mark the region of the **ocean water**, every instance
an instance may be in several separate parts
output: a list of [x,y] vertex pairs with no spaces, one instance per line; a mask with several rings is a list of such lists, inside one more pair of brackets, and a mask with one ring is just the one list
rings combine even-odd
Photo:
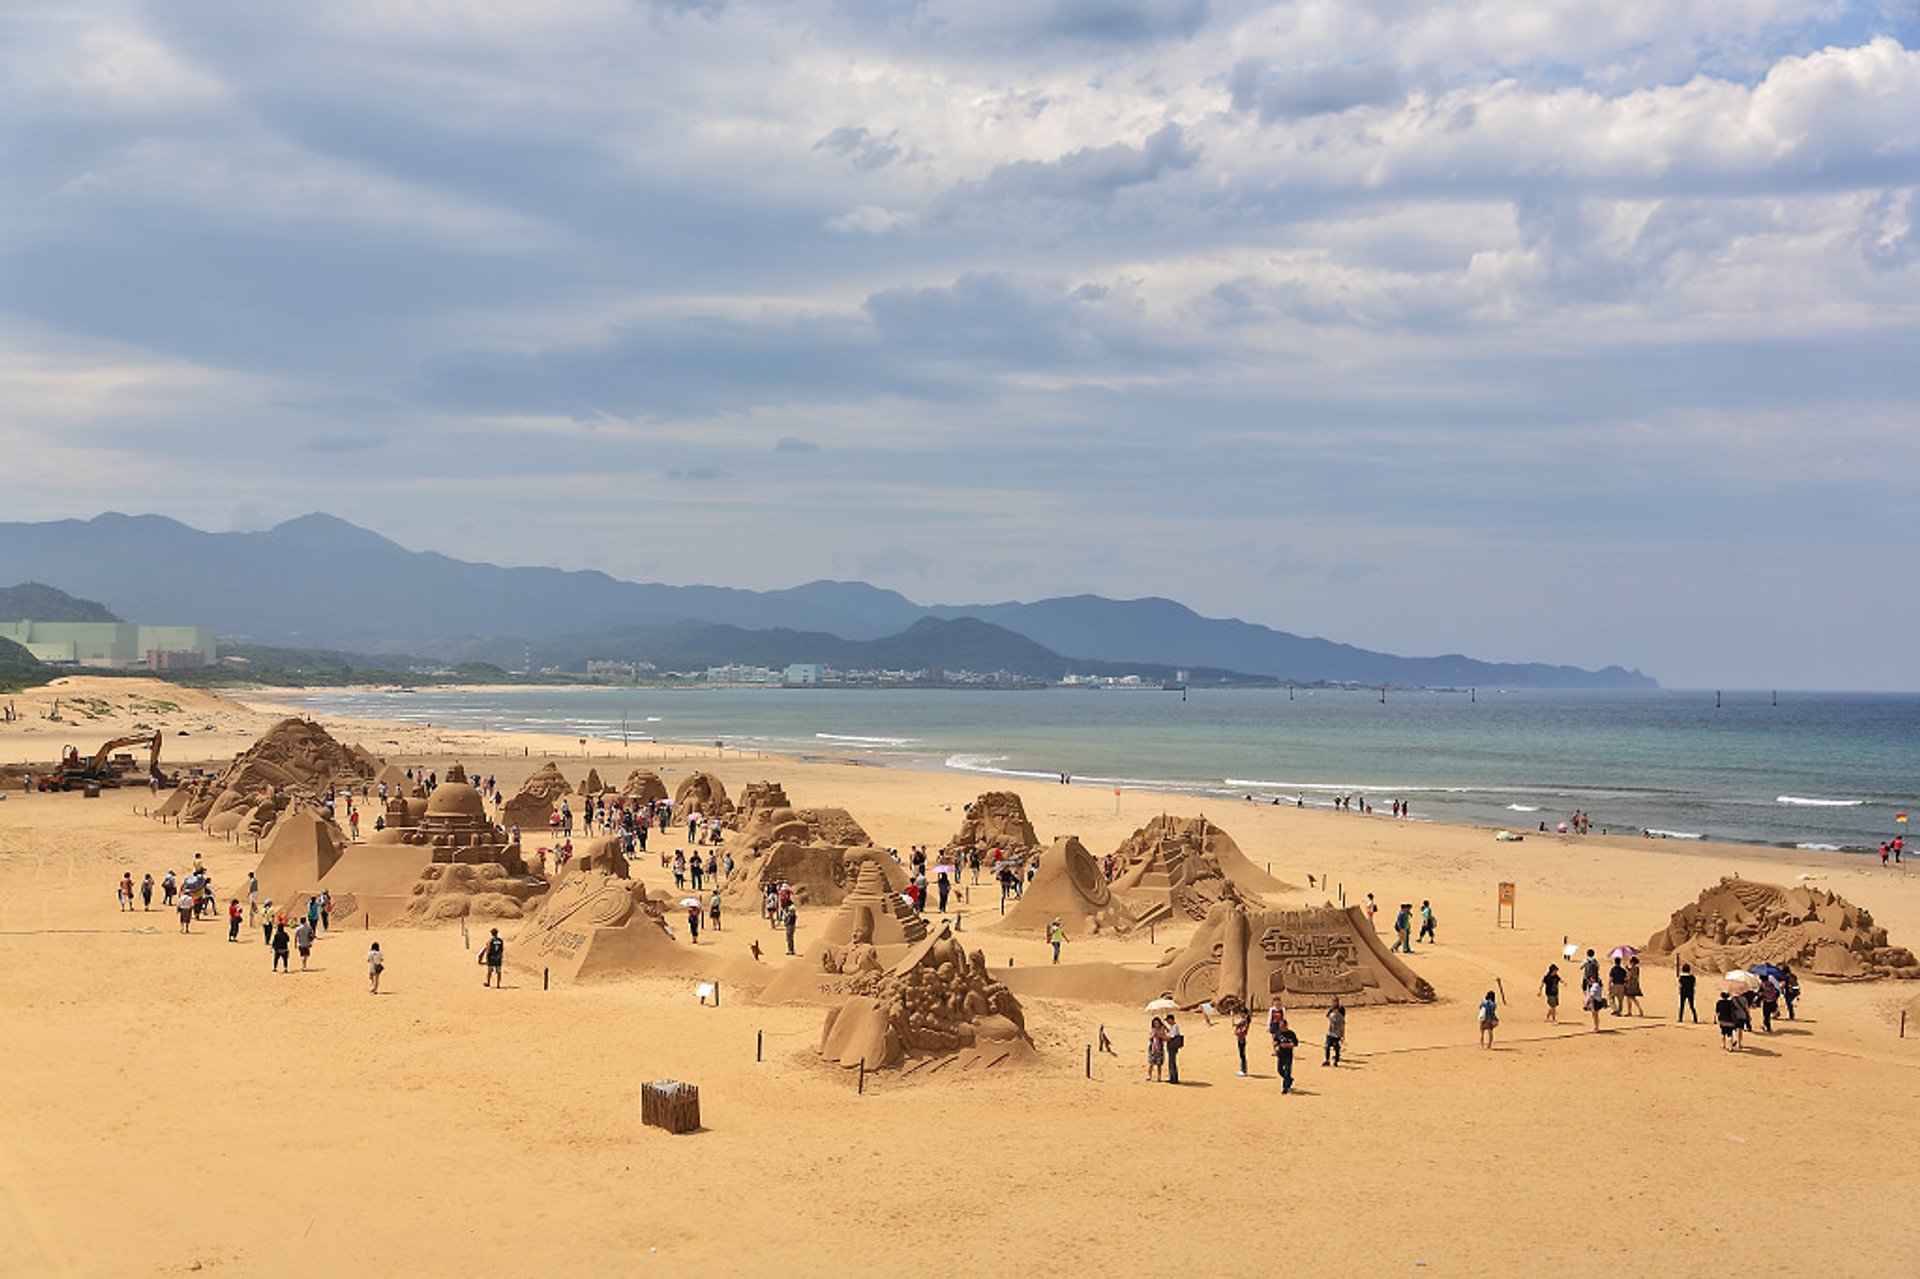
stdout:
[[612,742],[665,741],[857,758],[879,765],[905,765],[1050,784],[1065,770],[1081,785],[1149,789],[1330,808],[1336,795],[1352,794],[1384,814],[1395,798],[1411,803],[1413,818],[1532,829],[1586,811],[1595,829],[1840,851],[1870,850],[1898,832],[1894,814],[1920,806],[1920,695],[1784,693],[1706,693],[1662,690],[1621,692],[1388,692],[1308,690],[1159,691],[679,690],[595,689],[322,693],[303,699],[315,712],[505,731],[551,732]]

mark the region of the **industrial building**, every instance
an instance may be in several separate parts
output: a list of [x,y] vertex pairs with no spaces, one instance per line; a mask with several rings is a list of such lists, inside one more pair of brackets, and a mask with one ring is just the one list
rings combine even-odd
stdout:
[[218,659],[213,628],[188,626],[153,626],[119,622],[41,622],[21,620],[0,622],[0,638],[13,640],[46,664],[117,669],[177,670],[210,664]]

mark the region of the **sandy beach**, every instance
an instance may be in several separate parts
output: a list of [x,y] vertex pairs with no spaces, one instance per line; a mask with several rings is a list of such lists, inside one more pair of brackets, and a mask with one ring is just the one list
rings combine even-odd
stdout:
[[[787,960],[764,921],[738,916],[699,943],[724,991],[718,1008],[699,1004],[687,973],[547,988],[524,966],[490,991],[457,929],[398,929],[337,918],[306,973],[273,973],[256,929],[231,945],[217,920],[181,936],[172,913],[118,910],[115,881],[206,861],[223,901],[255,865],[254,847],[150,821],[148,790],[23,795],[16,779],[0,807],[0,1065],[8,1140],[0,1150],[0,1275],[455,1274],[473,1271],[878,1274],[916,1267],[963,1275],[1163,1269],[1198,1275],[1262,1275],[1304,1266],[1331,1274],[1899,1273],[1920,1242],[1902,1197],[1920,1145],[1920,982],[1807,982],[1798,1018],[1726,1055],[1710,1023],[1675,1025],[1672,971],[1651,968],[1645,1018],[1603,1018],[1595,1034],[1570,998],[1550,1026],[1535,988],[1563,946],[1639,945],[1720,876],[1822,886],[1871,911],[1897,945],[1920,945],[1920,879],[1862,857],[1596,836],[1495,841],[1486,829],[1073,786],[1018,787],[1041,838],[1074,834],[1098,857],[1161,812],[1211,818],[1262,868],[1302,889],[1288,905],[1376,895],[1385,932],[1395,902],[1431,900],[1440,932],[1408,961],[1440,994],[1435,1003],[1354,1010],[1345,1065],[1320,1068],[1318,1015],[1306,1011],[1298,1089],[1282,1097],[1269,1054],[1238,1078],[1228,1023],[1188,1023],[1180,1088],[1145,1081],[1145,1015],[1137,1005],[1022,996],[1038,1062],[1018,1069],[922,1078],[848,1072],[816,1054],[823,1008],[755,998]],[[669,784],[696,765],[738,789],[771,778],[798,804],[846,807],[883,846],[944,845],[985,783],[979,777],[653,746],[586,755],[576,740],[331,720],[323,726],[396,764],[496,774],[507,793],[549,758],[571,775],[656,766]],[[221,768],[285,712],[270,693],[234,699],[142,681],[73,679],[11,698],[21,718],[0,728],[0,769],[153,723],[166,733],[165,766]],[[1048,963],[1039,938],[997,931],[998,894],[983,886],[955,904],[963,940],[996,970]],[[638,1086],[669,1077],[700,1085],[704,1131],[674,1137],[639,1124]],[[1066,961],[1150,961],[1192,927],[1143,938],[1069,937]],[[1489,988],[1507,997],[1494,1051],[1476,1046],[1475,1005]],[[363,955],[376,938],[390,957],[381,995],[369,997]],[[1496,885],[1516,885],[1515,927],[1496,926]],[[1118,1053],[1086,1057],[1104,1026]],[[39,718],[58,696],[67,724]]]

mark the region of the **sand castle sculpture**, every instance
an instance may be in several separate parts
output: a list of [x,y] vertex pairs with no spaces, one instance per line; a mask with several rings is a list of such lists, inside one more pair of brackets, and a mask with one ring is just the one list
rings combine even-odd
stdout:
[[632,878],[617,840],[596,838],[578,842],[574,859],[509,949],[510,963],[547,970],[571,980],[603,980],[667,966],[683,967],[692,957],[676,943],[668,921],[669,903],[651,896],[640,880]]
[[516,795],[507,801],[502,812],[502,823],[509,828],[517,826],[525,833],[545,829],[557,803],[572,792],[572,787],[555,763],[548,761],[525,781]]
[[1113,895],[1122,901],[1141,925],[1169,919],[1204,920],[1220,901],[1237,900],[1261,906],[1261,894],[1287,892],[1293,888],[1268,874],[1248,860],[1231,837],[1204,817],[1186,819],[1161,815],[1134,832],[1115,852],[1124,868],[1112,885]]
[[820,1055],[845,1067],[888,1068],[918,1057],[921,1065],[990,1068],[1035,1056],[1024,1022],[1024,1013],[1012,992],[993,978],[980,951],[968,954],[944,925],[938,933],[924,937],[889,967],[863,966],[847,977],[847,997],[827,1014],[820,1043]]
[[1920,965],[1909,950],[1889,944],[1886,929],[1875,924],[1870,913],[1823,888],[1788,887],[1728,877],[1702,892],[1697,900],[1674,912],[1668,926],[1650,938],[1644,951],[1648,958],[1671,956],[1675,963],[1691,963],[1698,971],[1717,973],[1764,963],[1792,964],[1800,974],[1832,979],[1920,978]]
[[853,859],[855,880],[836,911],[823,923],[803,962],[783,967],[762,993],[768,1002],[834,1000],[850,992],[846,979],[860,973],[882,972],[929,935],[929,925],[892,882],[887,864],[892,860],[883,853],[871,852]]
[[1041,842],[1027,816],[1020,796],[1012,791],[984,792],[968,805],[961,827],[945,846],[946,855],[963,855],[970,850],[979,849],[984,853],[996,847],[1002,849],[1009,859],[1018,861],[1040,850]]
[[644,803],[667,799],[668,792],[658,773],[648,769],[634,769],[621,787],[621,793],[629,799]]
[[1246,1006],[1264,1008],[1275,995],[1287,1006],[1325,1006],[1337,995],[1347,1005],[1428,1002],[1435,998],[1433,987],[1387,949],[1359,906],[1342,908],[1331,905],[1301,909],[1259,908],[1228,900],[1214,907],[1186,947],[1160,962],[1162,992],[1184,1007],[1208,1001],[1223,1012]]
[[[740,903],[756,907],[766,887],[787,883],[802,906],[833,906],[841,903],[857,876],[860,861],[869,857],[891,859],[871,846],[870,836],[844,808],[795,809],[778,782],[765,781],[748,784],[728,823],[737,833],[727,844],[737,864],[723,891]],[[905,871],[893,862],[888,881],[896,891],[905,888]]]
[[733,810],[724,785],[717,777],[702,771],[696,771],[683,778],[674,791],[673,810],[675,817],[682,820],[696,811],[706,818],[726,818]]
[[212,833],[225,834],[240,829],[243,835],[263,835],[272,828],[288,797],[317,799],[333,786],[357,788],[374,777],[380,765],[365,750],[342,745],[317,723],[290,717],[274,725],[216,777],[195,778],[179,786],[157,812],[164,817],[178,815],[184,823],[199,824]]
[[1075,836],[1059,838],[1039,857],[1039,867],[1034,879],[996,925],[996,929],[1044,934],[1057,917],[1071,937],[1094,933],[1127,934],[1140,926],[1140,921],[1128,905],[1117,898],[1106,881],[1101,866]]

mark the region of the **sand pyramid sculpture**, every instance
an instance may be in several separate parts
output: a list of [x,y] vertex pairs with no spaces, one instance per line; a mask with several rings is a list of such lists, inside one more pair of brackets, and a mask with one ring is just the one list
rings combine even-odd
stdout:
[[693,960],[689,949],[677,943],[667,921],[671,902],[650,895],[642,882],[631,877],[616,840],[595,839],[578,842],[575,860],[508,949],[509,964],[549,970],[565,979],[579,981],[608,980],[661,969],[681,969]]
[[1260,906],[1262,894],[1285,893],[1293,888],[1255,866],[1227,833],[1202,817],[1184,819],[1161,814],[1127,838],[1115,852],[1124,868],[1113,883],[1113,891],[1142,923],[1157,923],[1167,918],[1204,920],[1218,902],[1235,899]]
[[303,806],[278,822],[264,845],[255,873],[260,884],[263,900],[288,901],[298,893],[309,892],[319,886],[340,860],[346,848],[346,840],[340,830],[317,809]]
[[643,803],[667,799],[668,791],[658,774],[651,769],[634,769],[621,787],[621,793],[629,798]]
[[589,771],[578,787],[577,791],[580,795],[597,797],[602,794],[606,789],[596,767],[590,767]]
[[1040,841],[1026,813],[1020,795],[1009,791],[984,792],[967,806],[961,827],[945,846],[944,852],[949,855],[962,855],[976,848],[985,853],[996,847],[1003,849],[1010,858],[1020,858],[1040,850]]
[[1225,901],[1213,909],[1186,947],[1160,962],[1162,992],[1184,1007],[1208,1001],[1225,1012],[1244,1006],[1263,1008],[1277,995],[1286,1006],[1325,1006],[1336,996],[1349,1005],[1428,1002],[1435,998],[1433,987],[1387,949],[1359,907],[1342,908],[1331,905],[1301,909],[1261,908]]
[[917,944],[928,935],[928,924],[922,915],[908,904],[901,892],[894,888],[878,855],[859,859],[852,888],[845,895],[838,910],[823,928],[821,937],[830,944],[843,944],[859,940],[878,946]]
[[1133,913],[1109,888],[1098,862],[1074,836],[1057,839],[1040,857],[1037,874],[995,928],[1044,935],[1055,918],[1060,919],[1070,938],[1095,933],[1127,934],[1138,925]]
[[1023,1010],[1011,991],[994,979],[981,952],[968,954],[945,925],[936,933],[923,938],[888,968],[863,970],[848,979],[848,996],[827,1014],[820,1043],[821,1056],[847,1068],[881,1069],[911,1064],[912,1069],[986,1069],[1036,1058],[1025,1028]]
[[1790,887],[1728,877],[1702,891],[1698,899],[1674,912],[1667,927],[1649,939],[1642,958],[1671,957],[1675,963],[1691,963],[1698,972],[1720,973],[1763,963],[1790,964],[1801,974],[1843,981],[1887,977],[1920,979],[1920,964],[1908,949],[1892,945],[1885,928],[1875,924],[1871,913],[1822,888]]

